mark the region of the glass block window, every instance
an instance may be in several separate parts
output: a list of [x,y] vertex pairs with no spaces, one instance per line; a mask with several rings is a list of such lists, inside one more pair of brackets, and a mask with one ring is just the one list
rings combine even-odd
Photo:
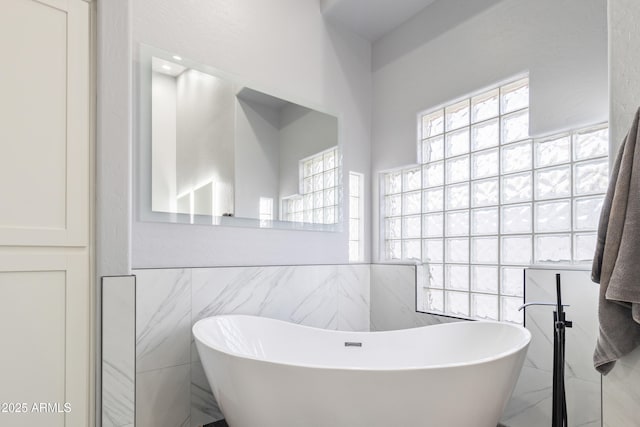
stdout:
[[260,197],[259,202],[259,217],[260,221],[273,221],[273,198]]
[[282,220],[288,221],[299,222],[303,222],[303,197],[300,195],[293,195],[282,198],[281,209],[281,214]]
[[529,138],[528,81],[524,78],[426,113],[420,116],[419,165],[383,173],[384,260],[419,260],[427,264],[418,294],[418,310],[464,318],[499,320],[522,324],[523,316],[517,309],[523,298],[523,268],[533,264],[577,264],[590,262],[594,252],[597,223],[608,180],[608,129],[606,124],[538,139]]
[[362,238],[363,234],[362,216],[363,208],[362,202],[363,188],[363,175],[355,172],[350,172],[349,177],[349,262],[360,262],[364,260],[363,251],[363,242]]
[[324,224],[334,224],[338,222],[339,182],[338,168],[340,163],[337,146],[300,160],[299,164],[300,176],[300,194],[282,198],[282,220],[289,221]]

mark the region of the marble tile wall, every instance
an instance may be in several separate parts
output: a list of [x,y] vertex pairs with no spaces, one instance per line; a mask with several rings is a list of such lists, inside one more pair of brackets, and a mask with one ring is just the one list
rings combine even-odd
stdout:
[[137,276],[136,302],[136,426],[171,426],[190,427],[191,356],[190,352],[191,332],[191,269],[157,269],[133,271]]
[[454,321],[458,319],[416,312],[416,280],[423,272],[423,266],[419,265],[384,264],[372,264],[371,269],[371,299],[370,303],[371,331],[378,331],[404,329]]
[[[137,270],[136,303],[136,426],[199,426],[223,418],[213,398],[191,337],[191,327],[197,320],[214,314],[231,313],[255,314],[318,327],[346,330],[393,330],[456,321],[451,318],[415,312],[415,289],[423,266],[390,264],[368,265],[192,268],[185,269]],[[574,305],[566,310],[575,327],[567,333],[567,380],[570,425],[600,426],[600,378],[590,363],[597,329],[597,287],[590,282],[588,271],[563,271],[564,302]],[[515,427],[550,424],[552,337],[551,308],[527,309],[527,327],[532,331],[533,339],[521,377],[502,421],[504,426]],[[554,300],[554,270],[531,270],[527,271],[526,300]],[[640,398],[634,390],[627,390],[624,397],[612,399],[612,408],[633,414]],[[625,364],[611,374],[640,376],[636,363]],[[612,416],[610,426],[626,425]],[[107,424],[120,427],[126,424]]]
[[637,384],[640,384],[640,347],[631,353],[618,360],[612,371],[603,377],[603,415],[605,427],[636,426],[640,425],[640,389]]
[[[590,271],[561,270],[564,303],[573,305],[567,308],[567,318],[574,321],[574,328],[567,330],[566,353],[567,360],[566,383],[570,426],[601,426],[601,378],[592,365],[592,357],[597,331],[597,300],[598,288],[590,281]],[[553,331],[552,308],[536,307],[528,309],[525,315],[526,326],[532,333],[533,337],[521,375],[501,422],[504,427],[525,427],[551,425]],[[372,265],[371,278],[371,330],[384,330],[408,328],[456,320],[445,317],[415,312],[415,289],[420,286],[422,266],[390,265]],[[555,271],[548,269],[526,269],[525,301],[555,301]],[[629,413],[633,401],[640,403],[640,393],[625,390],[626,396],[615,404],[625,406],[624,413]],[[636,373],[640,381],[640,368],[631,366],[619,369],[620,375]],[[610,426],[634,425],[617,422]],[[636,357],[640,359],[640,350]]]
[[134,424],[135,395],[135,276],[123,276],[121,277],[103,277],[102,282],[102,378],[102,427],[125,427]]
[[[565,309],[567,320],[573,321],[573,327],[566,330],[566,357],[565,380],[569,426],[585,426],[592,427],[601,426],[601,377],[593,367],[592,358],[598,331],[597,314],[597,304],[598,288],[590,279],[590,271],[539,269],[525,269],[525,301],[556,301],[555,273],[561,273],[563,303],[571,305]],[[521,376],[501,422],[508,427],[523,427],[551,425],[553,340],[554,331],[553,318],[553,307],[527,307],[525,315],[525,325],[533,335]]]
[[196,321],[212,315],[233,313],[265,316],[316,327],[344,330],[369,330],[370,265],[328,265],[322,266],[221,267],[217,268],[161,269],[135,271],[137,278],[136,305],[137,309],[136,324],[137,335],[136,342],[136,427],[155,426],[199,426],[223,418],[213,398],[192,339],[191,328]]

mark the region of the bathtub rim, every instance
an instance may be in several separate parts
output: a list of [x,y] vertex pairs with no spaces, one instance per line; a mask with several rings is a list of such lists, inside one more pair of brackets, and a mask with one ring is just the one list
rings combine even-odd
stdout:
[[[330,366],[305,363],[291,363],[275,360],[260,358],[218,348],[210,345],[196,333],[196,326],[205,324],[210,318],[240,318],[238,317],[263,319],[280,323],[288,323],[297,327],[325,331],[339,335],[349,335],[352,339],[354,335],[385,334],[391,334],[397,331],[404,331],[408,329],[437,328],[455,327],[459,322],[447,323],[387,331],[346,331],[332,330],[294,323],[278,319],[260,316],[239,314],[212,315],[199,320],[191,328],[194,339],[210,349],[232,357],[282,366],[296,367],[308,369],[340,370],[349,371],[382,372],[415,371],[467,367],[471,367],[493,362],[514,355],[527,348],[531,341],[532,336],[530,331],[523,326],[504,322],[480,320],[470,320],[474,322],[488,324],[497,324],[518,330],[525,336],[523,342],[506,351],[468,362],[461,362],[420,366],[386,367]],[[202,360],[199,350],[197,350],[200,358]]]

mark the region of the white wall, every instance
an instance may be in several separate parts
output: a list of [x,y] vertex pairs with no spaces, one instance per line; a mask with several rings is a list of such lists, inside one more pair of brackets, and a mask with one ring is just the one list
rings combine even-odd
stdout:
[[610,75],[610,137],[612,154],[620,146],[631,125],[633,117],[640,105],[640,61],[637,56],[640,51],[640,2],[633,0],[609,0],[609,45]]
[[176,212],[177,207],[176,198],[176,144],[176,78],[162,73],[152,72],[152,93],[153,105],[151,110],[152,116],[152,210],[162,212]]
[[[619,147],[629,128],[634,115],[640,104],[640,3],[636,0],[609,0],[609,44],[610,66],[610,141],[612,154]],[[640,347],[630,354],[620,359],[612,371],[603,378],[603,414],[605,427],[630,426],[637,425],[640,415],[640,396],[637,391],[640,383]]]
[[[370,168],[371,47],[368,41],[325,25],[317,0],[274,0],[267,2],[228,0],[195,1],[155,0],[130,0],[132,7],[132,30],[134,43],[143,43],[182,55],[239,77],[253,88],[320,109],[339,112],[341,137],[344,144],[344,171],[354,170],[368,175]],[[346,231],[336,233],[195,226],[138,222],[134,220],[132,228],[132,262],[135,267],[235,265],[319,263],[340,263],[348,260],[348,237]],[[105,70],[122,66],[123,57],[117,64],[102,64]],[[114,217],[116,228],[128,226]],[[115,252],[122,249],[120,244],[107,249]],[[365,213],[370,211],[367,199]],[[117,3],[126,8],[125,1]],[[365,248],[369,237],[366,232]],[[364,220],[369,224],[368,213]]]
[[[96,114],[95,130],[96,134],[95,161],[96,172],[95,198],[95,284],[100,287],[100,276],[128,274],[131,266],[131,138],[132,109],[131,84],[132,77],[131,14],[130,1],[117,2],[97,1],[96,6],[96,98],[95,102]],[[101,337],[101,293],[98,288],[96,292],[96,308],[95,337]],[[101,401],[102,378],[96,375],[95,390],[97,401]],[[96,338],[96,367],[101,365],[101,340]],[[96,425],[101,426],[102,412],[101,405],[96,405]]]
[[[530,72],[530,127],[533,136],[608,120],[606,0],[504,0],[440,33],[431,30],[440,27],[439,21],[451,21],[449,15],[455,16],[466,3],[461,0],[438,1],[388,35],[374,43],[372,172],[376,174],[382,170],[416,163],[416,116],[419,112],[495,84],[523,72]],[[374,208],[373,255],[378,256],[377,208]],[[377,180],[374,174],[373,206],[377,206]]]
[[131,241],[132,161],[131,148],[132,98],[131,86],[132,78],[131,12],[130,1],[124,0],[120,2],[97,1],[97,51],[96,150],[96,271],[97,279],[104,275],[128,274],[131,266]]

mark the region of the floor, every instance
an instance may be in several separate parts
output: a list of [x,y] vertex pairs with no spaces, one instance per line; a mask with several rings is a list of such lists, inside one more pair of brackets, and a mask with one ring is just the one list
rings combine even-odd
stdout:
[[[202,427],[228,427],[228,425],[224,419],[208,424],[207,424]],[[498,424],[498,426],[496,427],[507,427],[502,424]]]

